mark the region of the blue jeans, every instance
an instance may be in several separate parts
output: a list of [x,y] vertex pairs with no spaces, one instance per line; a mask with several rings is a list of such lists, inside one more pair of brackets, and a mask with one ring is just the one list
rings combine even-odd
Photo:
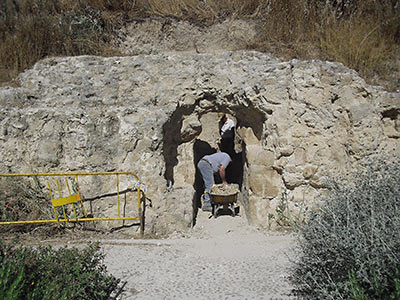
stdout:
[[214,176],[212,166],[208,162],[204,160],[200,160],[197,165],[198,168],[202,176],[204,184],[205,189],[204,198],[204,202],[210,204],[211,199],[210,198],[209,192],[211,191],[211,188],[214,184]]

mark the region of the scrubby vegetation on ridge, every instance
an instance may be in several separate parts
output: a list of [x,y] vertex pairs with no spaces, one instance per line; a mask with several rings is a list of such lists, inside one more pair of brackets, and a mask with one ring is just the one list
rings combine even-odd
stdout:
[[372,83],[384,84],[389,89],[400,89],[400,3],[395,0],[229,0],[123,0],[119,1],[99,0],[80,0],[76,1],[54,0],[3,0],[0,4],[0,83],[8,82],[20,72],[30,67],[39,60],[48,56],[69,56],[86,54],[107,56],[121,54],[113,47],[111,42],[116,30],[131,20],[155,16],[169,17],[180,20],[185,20],[206,26],[228,18],[251,18],[259,23],[260,33],[258,38],[247,45],[248,49],[270,52],[279,57],[288,58],[310,59],[314,58],[341,62],[347,66],[356,70]]
[[381,299],[400,299],[400,167],[397,163],[371,162],[361,174],[351,181],[343,179],[332,182],[330,193],[323,199],[318,210],[313,211],[308,220],[301,231],[299,242],[298,255],[293,272],[293,281],[301,295],[306,299],[352,299],[356,300]]

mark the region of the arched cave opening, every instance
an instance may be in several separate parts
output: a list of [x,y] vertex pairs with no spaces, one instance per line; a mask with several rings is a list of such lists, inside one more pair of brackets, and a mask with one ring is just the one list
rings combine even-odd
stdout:
[[[224,107],[216,106],[211,110],[200,110],[197,102],[190,106],[178,107],[169,120],[163,127],[163,154],[165,161],[165,171],[164,175],[168,186],[168,191],[173,192],[174,187],[193,187],[195,191],[193,199],[187,199],[192,201],[193,213],[193,217],[192,226],[196,224],[197,213],[201,205],[200,198],[204,190],[202,178],[196,166],[199,160],[205,155],[211,154],[221,150],[219,130],[218,113],[225,113],[234,118],[236,129],[241,128],[250,128],[258,141],[262,141],[265,115],[257,109],[253,107]],[[242,208],[246,211],[248,190],[246,186],[247,171],[246,164],[246,141],[237,133],[229,151],[232,161],[226,171],[226,175],[228,183],[238,183],[241,191]],[[217,174],[214,181],[219,184],[221,180]],[[183,170],[184,174],[177,174]],[[186,125],[190,122],[190,126]]]

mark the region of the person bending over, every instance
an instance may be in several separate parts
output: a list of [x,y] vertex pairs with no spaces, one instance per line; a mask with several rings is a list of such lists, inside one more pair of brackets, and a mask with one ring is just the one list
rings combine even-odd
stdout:
[[204,201],[202,209],[204,211],[211,211],[212,209],[211,203],[211,199],[209,194],[211,190],[211,188],[214,184],[214,174],[218,173],[223,183],[227,185],[226,176],[226,169],[231,161],[229,154],[222,152],[218,152],[213,154],[204,156],[198,163],[197,166],[202,176],[204,184]]

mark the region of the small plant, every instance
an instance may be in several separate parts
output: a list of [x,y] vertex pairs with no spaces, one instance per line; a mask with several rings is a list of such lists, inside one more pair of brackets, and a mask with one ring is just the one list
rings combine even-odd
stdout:
[[291,221],[291,213],[289,209],[288,201],[287,197],[288,197],[286,192],[282,192],[282,197],[278,205],[275,210],[276,210],[277,215],[275,219],[276,222],[279,226],[286,227],[290,226],[292,222]]
[[293,271],[293,282],[302,296],[306,299],[399,299],[400,241],[400,178],[400,166],[395,163],[388,163],[383,160],[368,163],[362,171],[353,179],[340,179],[332,180],[329,193],[321,202],[320,207],[309,215],[308,221],[302,228],[299,240],[298,256]]
[[0,293],[1,299],[46,299],[50,300],[55,299],[109,299],[110,294],[117,289],[119,280],[107,273],[106,267],[103,263],[104,255],[99,252],[100,248],[98,244],[91,244],[86,248],[80,250],[76,248],[61,248],[55,251],[50,247],[40,247],[36,249],[27,247],[14,247],[0,243],[0,259],[1,263],[0,272]]
[[304,221],[304,214],[308,207],[304,207],[304,203],[297,203],[293,204],[298,208],[296,209],[290,209],[289,203],[293,201],[293,196],[290,200],[286,190],[282,191],[282,196],[275,210],[276,214],[268,214],[269,223],[269,227],[273,220],[281,227],[288,227],[292,229],[297,229]]
[[24,270],[22,267],[17,273],[15,266],[13,266],[12,262],[5,259],[1,262],[0,271],[0,299],[9,300],[17,300],[21,298],[22,294],[23,278]]
[[365,293],[363,289],[357,281],[354,269],[351,269],[349,272],[349,277],[348,275],[349,280],[348,281],[349,285],[350,299],[357,300],[368,300],[368,296]]

